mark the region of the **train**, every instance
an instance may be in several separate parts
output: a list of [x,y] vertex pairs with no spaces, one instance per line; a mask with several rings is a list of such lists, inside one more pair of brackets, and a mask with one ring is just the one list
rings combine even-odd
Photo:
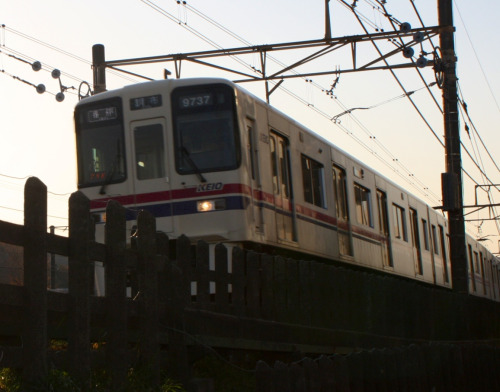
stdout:
[[[147,209],[156,217],[158,230],[175,239],[183,234],[192,240],[293,253],[395,275],[446,288],[452,288],[448,223],[442,214],[390,180],[231,81],[219,78],[190,78],[148,81],[93,95],[76,104],[74,116],[76,137],[78,189],[90,199],[91,211],[96,220],[96,239],[103,241],[106,203],[113,198],[127,208],[127,229],[133,235],[138,211]],[[500,279],[499,260],[479,242],[467,235],[468,285],[470,294],[500,301]]]

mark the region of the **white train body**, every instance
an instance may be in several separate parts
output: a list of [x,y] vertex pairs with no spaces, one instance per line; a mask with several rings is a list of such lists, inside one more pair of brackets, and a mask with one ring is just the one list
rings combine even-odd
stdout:
[[[78,104],[75,113],[77,143],[79,188],[91,201],[91,207],[96,216],[102,216],[108,199],[116,199],[128,209],[127,226],[132,230],[137,212],[142,209],[150,210],[157,218],[157,229],[174,239],[183,233],[193,240],[256,245],[295,251],[319,257],[357,265],[451,288],[451,272],[447,222],[441,214],[393,183],[267,104],[227,80],[202,78],[157,81],[139,84],[89,97]],[[480,244],[468,238],[470,293],[499,300],[499,272],[496,258]],[[103,241],[103,225],[97,225],[97,240]]]

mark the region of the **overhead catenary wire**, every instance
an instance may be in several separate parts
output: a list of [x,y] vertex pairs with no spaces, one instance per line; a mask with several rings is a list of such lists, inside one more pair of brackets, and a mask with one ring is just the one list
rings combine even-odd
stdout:
[[482,74],[483,77],[488,87],[488,89],[496,106],[498,111],[500,112],[500,106],[492,87],[490,82],[487,76],[480,60],[477,52],[471,38],[466,25],[464,21],[457,2],[453,0],[454,6],[457,11],[470,45]]
[[[13,54],[17,54],[25,59],[29,59],[32,63],[37,60],[35,59],[23,54],[8,46],[6,44],[5,32],[16,35],[32,42],[33,43],[37,44],[59,53],[72,59],[90,66],[93,65],[91,61],[79,56],[75,54],[29,35],[14,29],[10,28],[4,24],[0,26],[2,33],[3,40],[0,46],[5,50]],[[137,79],[117,71],[111,69],[110,73],[118,77],[131,82],[136,82]],[[80,82],[85,82],[80,78],[62,71],[61,74],[74,80]],[[49,69],[49,72],[56,67],[53,67],[43,63],[44,67]]]
[[[245,44],[250,46],[251,43],[218,23],[193,7],[187,4],[182,5],[227,34]],[[402,164],[399,159],[395,158],[374,136],[367,128],[363,126],[365,133],[370,137],[371,141],[375,142],[384,152],[390,156],[392,162],[401,167],[411,177],[422,185],[423,189],[428,190],[429,188],[415,178],[415,176],[406,168]],[[151,1],[147,0],[139,0],[168,17],[172,21],[178,22],[174,16],[162,9]],[[307,106],[313,109],[313,105],[287,90],[281,86],[280,89],[287,92],[287,94],[291,95]],[[221,48],[221,46],[210,40],[200,33],[196,33],[197,36],[202,36],[204,40],[208,42],[214,47]],[[362,143],[363,146],[380,160],[384,160],[381,156],[375,153],[366,143]],[[268,59],[275,61],[281,66],[285,66],[285,65],[272,57],[268,55]],[[387,162],[383,162],[394,171],[398,173],[400,172]],[[339,100],[335,100],[345,111],[349,110],[345,106],[341,105]],[[316,84],[312,84],[320,88],[323,92],[329,90]],[[406,92],[401,97],[410,95],[414,92]],[[354,138],[354,134],[351,132],[345,132],[353,138]],[[194,33],[194,29],[189,26],[189,31]],[[428,192],[424,192],[424,196],[428,196]],[[255,68],[243,63],[247,67]],[[315,111],[320,112],[318,109],[314,107]],[[354,120],[359,124],[360,124],[359,120]],[[329,118],[328,114],[323,117]],[[359,144],[360,139],[356,140]],[[188,29],[188,26],[182,26]],[[352,116],[352,112],[348,114]],[[406,177],[405,180],[409,181]],[[423,88],[429,88],[427,86]],[[399,97],[393,98],[398,99]]]
[[[479,157],[474,158],[470,153],[465,145],[464,146],[462,142],[462,147],[466,152],[474,164],[479,170],[482,177],[487,179],[492,185],[493,183],[491,180],[486,174],[484,168],[477,161]],[[363,27],[366,33],[368,31],[360,19],[356,14],[354,7],[349,7],[353,11],[357,18],[359,22]],[[462,166],[462,171],[477,185],[478,183]],[[423,22],[418,11],[415,6],[412,0],[410,0],[417,15],[423,26]],[[493,196],[491,194],[491,189],[488,189],[488,199],[491,204],[494,204],[493,200]],[[431,92],[429,91],[433,97],[433,99],[436,104],[441,112],[442,112],[441,106],[437,102],[437,101]],[[496,220],[497,229],[500,234],[500,223]],[[495,208],[492,205],[491,209],[493,211],[493,215],[496,216]],[[391,71],[399,84],[398,78],[392,70]],[[345,5],[348,6],[346,2],[342,0],[338,0]],[[431,42],[434,51],[436,50],[436,46],[432,43],[432,39]],[[381,5],[386,12],[385,6],[383,1]],[[378,50],[376,43],[372,42],[375,47]],[[436,137],[435,132],[431,130]],[[418,112],[418,108],[414,105],[417,110]],[[423,77],[421,76],[421,77],[423,81]]]

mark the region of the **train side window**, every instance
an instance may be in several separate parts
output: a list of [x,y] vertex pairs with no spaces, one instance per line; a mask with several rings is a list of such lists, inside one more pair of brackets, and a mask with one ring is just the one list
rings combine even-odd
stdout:
[[325,207],[324,194],[323,167],[324,166],[312,159],[302,155],[301,157],[304,197],[305,201],[320,207]]
[[377,190],[377,203],[378,207],[379,229],[380,232],[384,238],[381,245],[384,266],[390,267],[394,267],[392,252],[390,241],[389,215],[388,212],[387,197],[386,193],[378,189]]
[[469,265],[471,277],[472,284],[472,288],[475,293],[476,291],[476,285],[474,273],[474,261],[472,247],[469,243],[468,247]]
[[283,138],[279,138],[279,148],[278,152],[279,164],[279,176],[281,183],[281,189],[283,197],[288,198],[291,196],[290,190],[289,163],[288,149],[287,142]]
[[442,225],[439,225],[439,231],[441,246],[442,251],[443,267],[444,280],[447,284],[449,281],[449,276],[447,262],[446,244],[445,241],[444,229]]
[[273,188],[274,194],[278,194],[280,193],[278,183],[278,163],[276,147],[276,141],[275,137],[271,135],[269,139],[270,145],[271,160],[272,172],[272,176]]
[[483,283],[483,294],[486,294],[486,287],[485,272],[484,263],[485,259],[482,252],[480,252],[480,268],[481,276]]
[[370,190],[361,186],[355,182],[354,187],[356,209],[356,214],[358,223],[368,226],[373,227],[372,211],[371,204],[370,194]]
[[422,219],[422,223],[424,242],[424,246],[426,251],[428,251],[430,250],[429,239],[429,234],[427,221],[424,219]]
[[396,238],[403,240],[407,242],[408,241],[407,226],[406,218],[405,209],[393,203],[394,221],[394,233]]
[[247,126],[247,130],[248,142],[247,149],[248,147],[248,152],[250,159],[251,172],[252,180],[256,179],[255,161],[253,139],[254,135],[253,134],[253,130],[252,126],[248,125]]
[[433,244],[434,252],[437,256],[439,253],[439,248],[437,235],[436,230],[436,226],[432,224],[431,229],[432,238]]
[[478,253],[474,251],[474,272],[475,274],[479,274],[480,269],[479,268],[479,257]]
[[421,247],[419,230],[418,225],[418,214],[416,210],[411,207],[409,211],[410,213],[410,224],[412,239],[412,245],[416,254],[416,271],[418,275],[423,275],[423,265],[421,251]]
[[165,176],[164,148],[163,137],[163,128],[161,124],[153,124],[151,125],[141,126],[134,128],[135,156],[136,162],[137,177],[139,180],[143,180],[161,178]]
[[348,256],[353,256],[353,249],[350,229],[347,190],[346,171],[338,166],[332,165],[333,185],[336,209],[336,214],[338,225],[338,230],[339,250],[340,254]]
[[347,192],[346,175],[345,170],[334,165],[333,169],[334,193],[336,206],[337,218],[348,223],[349,219]]

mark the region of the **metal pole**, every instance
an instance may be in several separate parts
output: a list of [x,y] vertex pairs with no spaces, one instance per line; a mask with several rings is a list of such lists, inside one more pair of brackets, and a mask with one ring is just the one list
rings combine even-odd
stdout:
[[105,60],[105,50],[104,45],[100,44],[95,44],[92,48],[92,65],[93,73],[94,89],[93,94],[97,94],[106,91],[106,78],[105,71],[106,67]]
[[[50,259],[51,260],[50,267],[50,288],[55,290],[56,286],[56,263],[55,254],[51,252]],[[50,229],[50,234],[53,235],[55,234],[55,226],[51,224]]]
[[455,54],[452,0],[438,0],[438,10],[439,26],[444,27],[450,27],[440,32],[440,44],[442,52],[443,79],[443,97],[446,165],[446,172],[443,176],[443,200],[445,208],[448,212],[450,244],[450,254],[452,269],[452,281],[454,292],[468,293],[468,281],[466,247],[465,226],[463,212],[463,195],[461,153],[458,110],[456,64],[457,59]]
[[325,39],[331,39],[331,25],[329,8],[329,4],[330,0],[325,0]]

